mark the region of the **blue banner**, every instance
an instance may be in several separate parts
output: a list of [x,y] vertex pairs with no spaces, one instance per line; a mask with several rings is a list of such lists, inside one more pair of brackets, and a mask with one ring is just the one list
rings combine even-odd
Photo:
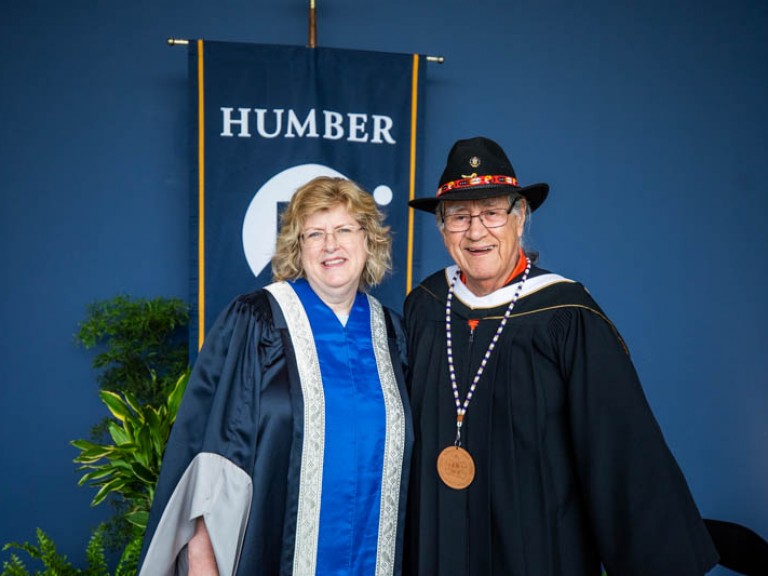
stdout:
[[199,41],[190,44],[190,68],[195,128],[192,217],[194,242],[192,348],[198,349],[217,314],[236,295],[268,284],[271,280],[271,258],[281,210],[298,187],[319,174],[348,177],[372,193],[393,231],[393,273],[373,293],[385,304],[399,311],[412,282],[413,217],[407,206],[417,187],[424,70],[424,56],[321,48]]

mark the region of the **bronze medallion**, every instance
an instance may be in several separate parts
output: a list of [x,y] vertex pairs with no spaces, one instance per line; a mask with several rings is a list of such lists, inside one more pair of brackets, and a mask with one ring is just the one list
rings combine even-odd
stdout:
[[449,487],[458,490],[464,489],[470,485],[474,478],[475,472],[475,466],[472,457],[464,448],[457,446],[449,446],[443,450],[438,457],[437,462],[437,471],[442,481]]

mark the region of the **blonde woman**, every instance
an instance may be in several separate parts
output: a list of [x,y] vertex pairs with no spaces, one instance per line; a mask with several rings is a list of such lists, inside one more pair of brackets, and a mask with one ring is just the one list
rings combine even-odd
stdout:
[[284,213],[272,263],[274,284],[235,299],[216,321],[200,353],[167,448],[145,542],[140,575],[200,574],[229,575],[400,574],[405,493],[413,434],[404,384],[404,339],[398,317],[365,292],[380,282],[390,267],[390,236],[372,197],[350,180],[320,176],[298,189]]

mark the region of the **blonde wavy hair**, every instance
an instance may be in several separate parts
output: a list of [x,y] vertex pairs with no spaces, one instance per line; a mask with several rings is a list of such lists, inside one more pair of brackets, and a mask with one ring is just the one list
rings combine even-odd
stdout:
[[377,207],[373,197],[354,182],[343,178],[321,176],[313,179],[298,189],[281,216],[281,229],[277,237],[275,253],[272,259],[272,273],[274,281],[288,281],[306,277],[301,262],[301,236],[303,226],[307,218],[319,212],[343,206],[364,230],[365,236],[365,250],[368,256],[360,281],[360,290],[378,285],[391,267],[391,244],[390,227],[383,224],[384,216]]

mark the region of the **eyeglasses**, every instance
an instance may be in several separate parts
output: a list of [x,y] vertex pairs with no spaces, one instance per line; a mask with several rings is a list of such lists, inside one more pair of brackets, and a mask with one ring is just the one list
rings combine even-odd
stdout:
[[318,248],[324,246],[329,235],[333,237],[335,242],[340,245],[348,245],[353,242],[357,232],[365,230],[363,227],[346,226],[342,226],[329,231],[315,229],[311,229],[301,234],[301,238],[305,246],[312,248]]
[[447,231],[452,232],[464,232],[470,229],[473,218],[479,218],[481,223],[487,228],[496,228],[504,226],[507,223],[509,215],[520,198],[516,197],[510,204],[508,208],[496,208],[485,210],[477,214],[473,215],[469,213],[456,213],[443,215],[443,222]]

